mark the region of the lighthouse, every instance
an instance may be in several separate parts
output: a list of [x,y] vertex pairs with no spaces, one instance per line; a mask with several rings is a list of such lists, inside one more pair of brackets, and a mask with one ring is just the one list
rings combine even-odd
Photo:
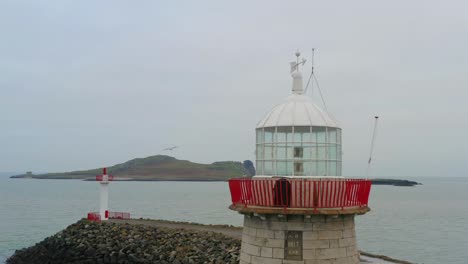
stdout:
[[368,179],[347,179],[342,176],[342,129],[336,119],[329,113],[318,106],[305,94],[301,69],[306,61],[300,58],[300,53],[296,51],[296,60],[290,64],[292,81],[291,94],[281,103],[277,105],[260,120],[256,127],[256,165],[257,175],[251,178],[237,178],[229,180],[232,203],[229,208],[242,214],[244,218],[241,251],[241,263],[248,264],[270,263],[275,264],[290,263],[327,263],[354,264],[359,263],[359,254],[357,248],[354,217],[369,211],[368,202],[371,184]]

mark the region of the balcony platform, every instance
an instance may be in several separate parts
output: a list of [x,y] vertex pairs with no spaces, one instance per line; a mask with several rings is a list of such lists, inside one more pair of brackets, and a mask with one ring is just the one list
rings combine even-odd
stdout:
[[370,211],[370,209],[367,205],[363,207],[357,206],[342,208],[301,208],[279,207],[251,206],[253,205],[245,206],[240,204],[236,205],[233,204],[229,206],[229,209],[236,211],[242,214],[258,214],[260,215],[265,214],[288,215],[357,215],[361,215],[366,213]]

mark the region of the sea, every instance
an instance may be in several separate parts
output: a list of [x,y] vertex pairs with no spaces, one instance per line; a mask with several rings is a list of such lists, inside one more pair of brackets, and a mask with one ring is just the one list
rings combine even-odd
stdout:
[[[468,264],[468,177],[464,178],[449,177],[429,178],[404,178],[424,184],[413,187],[372,186],[370,201],[371,212],[356,218],[358,245],[361,250],[376,254],[380,254],[417,263]],[[76,180],[51,180],[11,179],[4,175],[0,177],[0,264],[4,262],[15,250],[33,245],[38,242],[86,216],[89,211],[98,211],[99,201],[99,184],[95,182]],[[209,224],[228,224],[236,226],[242,226],[242,216],[228,209],[230,198],[227,182],[112,182],[109,186],[110,211],[130,212],[133,217],[171,220]]]

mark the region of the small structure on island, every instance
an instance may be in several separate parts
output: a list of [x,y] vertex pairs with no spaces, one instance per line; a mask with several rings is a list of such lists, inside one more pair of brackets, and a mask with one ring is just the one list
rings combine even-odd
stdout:
[[256,162],[257,176],[250,178],[238,178],[229,180],[232,203],[230,208],[244,215],[244,224],[241,251],[241,263],[246,264],[269,263],[273,264],[288,263],[329,263],[352,264],[359,263],[359,255],[356,244],[354,217],[358,214],[364,214],[370,210],[367,205],[372,181],[365,179],[346,179],[342,177],[342,164],[341,129],[334,117],[314,104],[304,91],[302,74],[299,68],[305,61],[299,59],[300,53],[296,52],[297,60],[291,64],[291,72],[293,80],[292,93],[284,102],[274,107],[256,126]]
[[105,221],[111,219],[130,219],[130,213],[118,212],[109,212],[109,182],[115,180],[113,176],[107,174],[107,168],[103,168],[103,175],[96,175],[96,179],[100,184],[100,190],[99,195],[100,207],[99,212],[92,212],[88,213],[87,219],[94,221]]

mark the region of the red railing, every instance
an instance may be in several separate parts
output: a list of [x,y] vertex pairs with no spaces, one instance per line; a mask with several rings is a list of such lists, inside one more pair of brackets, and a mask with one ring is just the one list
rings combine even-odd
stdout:
[[[130,213],[122,212],[112,212],[106,211],[106,213],[109,219],[130,219],[131,217]],[[91,221],[97,221],[97,222],[101,221],[101,218],[99,212],[91,212],[87,214],[87,219]]]
[[233,205],[275,207],[312,209],[321,208],[330,208],[361,207],[367,206],[371,187],[371,181],[360,179],[305,179],[277,178],[238,178],[229,180],[229,186]]
[[120,212],[109,212],[109,218],[112,219],[130,219],[131,217],[130,218],[130,213]]
[[100,215],[99,212],[90,212],[89,214],[88,212],[87,219],[88,220],[93,221],[97,221],[97,222],[101,221]]

